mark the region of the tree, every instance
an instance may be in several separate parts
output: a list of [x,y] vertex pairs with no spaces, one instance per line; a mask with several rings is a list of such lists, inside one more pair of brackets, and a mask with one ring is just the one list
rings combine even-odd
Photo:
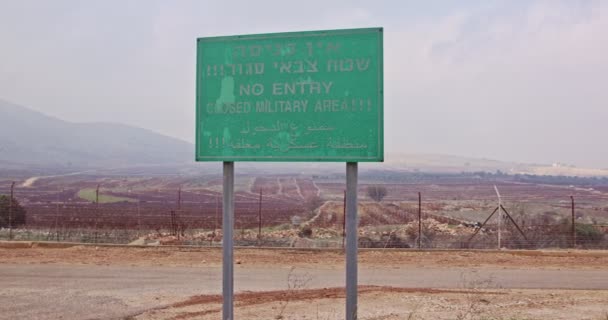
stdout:
[[26,220],[26,210],[21,206],[17,200],[13,198],[12,203],[12,210],[9,210],[10,200],[10,196],[0,195],[0,226],[5,228],[9,226],[9,211],[11,216],[11,226],[13,227],[25,224]]
[[375,185],[377,186],[368,186],[367,191],[367,195],[372,199],[377,202],[380,202],[388,193],[387,188],[383,186],[379,186]]

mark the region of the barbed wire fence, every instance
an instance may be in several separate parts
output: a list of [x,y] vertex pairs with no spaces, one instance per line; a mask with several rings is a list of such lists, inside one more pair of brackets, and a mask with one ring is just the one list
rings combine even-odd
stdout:
[[[488,197],[478,198],[446,197],[444,193],[431,194],[425,199],[425,193],[408,194],[402,198],[394,193],[380,202],[364,199],[360,205],[359,247],[384,248],[460,249],[518,249],[573,248],[608,249],[608,226],[581,221],[592,210],[585,203],[591,200],[581,196],[582,207],[577,209],[575,197],[561,199],[537,197],[521,201],[515,197],[505,197],[500,205]],[[21,188],[14,189],[8,209],[10,215],[19,204],[28,214],[25,224],[15,225],[11,222],[0,226],[0,240],[47,241],[152,245],[174,245],[221,246],[221,194],[202,190],[184,190],[180,189],[165,191],[162,196],[150,199],[145,194],[129,191],[132,200],[105,204],[96,193],[95,201],[84,201],[68,190],[48,191],[49,195],[34,203],[19,200],[28,198],[29,189]],[[235,206],[235,244],[245,246],[341,247],[343,243],[344,204],[339,195],[324,199],[313,197],[309,199],[280,197],[273,193],[265,195],[261,188],[254,192],[237,194]],[[10,189],[0,187],[0,194],[10,194]],[[177,199],[171,200],[166,194],[174,193]]]

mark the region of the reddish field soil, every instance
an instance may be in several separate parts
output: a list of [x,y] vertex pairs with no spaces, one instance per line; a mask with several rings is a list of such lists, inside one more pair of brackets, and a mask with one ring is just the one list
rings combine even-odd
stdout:
[[[578,251],[574,250],[534,251],[439,251],[361,250],[358,259],[360,265],[370,267],[410,266],[457,267],[469,267],[492,266],[504,268],[551,268],[604,269],[608,263],[608,251]],[[39,246],[29,247],[29,243],[14,243],[0,242],[0,254],[3,258],[0,263],[56,263],[106,265],[104,264],[142,266],[181,266],[188,267],[221,265],[222,253],[220,248],[206,248],[184,247],[180,248],[162,247],[139,248],[135,247],[73,246],[56,245],[51,243],[47,247]],[[235,260],[240,264],[251,266],[276,265],[277,261],[286,266],[309,266],[321,264],[327,268],[342,267],[344,263],[344,253],[340,250],[242,249],[238,247],[235,251]],[[62,246],[57,249],[52,246]]]
[[[22,187],[23,180],[18,182],[15,189],[15,198],[28,210],[28,226],[44,228],[60,225],[64,227],[89,227],[96,225],[101,228],[134,228],[140,220],[144,229],[166,228],[171,220],[171,211],[175,211],[179,220],[190,228],[211,228],[216,226],[221,216],[221,194],[217,188],[223,181],[217,177],[191,178],[178,176],[166,177],[136,177],[124,178],[78,175],[38,179],[29,187]],[[475,211],[480,213],[471,218],[483,220],[491,211],[496,199],[494,184],[498,186],[506,204],[521,204],[544,205],[566,214],[569,208],[570,195],[574,195],[578,207],[583,213],[601,221],[607,213],[608,187],[589,188],[453,178],[409,183],[382,183],[388,190],[388,195],[383,200],[382,208],[374,206],[364,192],[368,185],[363,180],[359,188],[359,197],[367,209],[361,220],[362,225],[406,223],[417,215],[417,194],[421,192],[424,212],[439,221],[446,211],[458,212]],[[249,190],[235,193],[236,219],[239,227],[256,227],[259,204],[259,189],[263,192],[262,212],[264,227],[290,222],[293,215],[305,215],[311,211],[306,207],[305,200],[320,194],[322,199],[340,202],[343,198],[344,183],[329,179],[315,179],[305,176],[275,175],[255,178]],[[78,198],[78,192],[85,188],[95,188],[99,183],[103,194],[140,200],[139,209],[136,202],[104,204],[97,207],[89,201]],[[335,213],[330,222],[337,223],[341,216],[341,210],[335,209]],[[8,193],[9,182],[0,184],[0,194]],[[178,206],[178,190],[181,186],[181,202]]]
[[307,179],[297,178],[296,182],[304,199],[308,199],[312,197],[319,196],[320,192],[318,188],[314,184],[312,179]]
[[298,187],[296,183],[296,179],[292,177],[284,178],[278,178],[278,179],[280,187],[280,194],[290,198],[301,199],[303,199],[302,195],[299,192],[299,191]]

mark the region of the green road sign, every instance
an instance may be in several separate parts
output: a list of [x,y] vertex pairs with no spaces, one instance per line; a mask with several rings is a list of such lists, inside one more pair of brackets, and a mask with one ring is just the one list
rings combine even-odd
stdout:
[[381,28],[284,33],[223,37],[199,38],[197,46],[196,133],[196,161],[339,161],[344,162],[383,161],[383,37]]

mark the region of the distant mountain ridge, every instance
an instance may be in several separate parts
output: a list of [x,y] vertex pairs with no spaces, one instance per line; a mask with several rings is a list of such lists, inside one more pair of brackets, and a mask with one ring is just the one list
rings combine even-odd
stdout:
[[[218,163],[194,163],[194,144],[148,130],[122,124],[110,123],[78,123],[68,122],[0,99],[0,169],[24,170],[45,169],[49,172],[73,172],[93,169],[118,170],[125,174],[135,171],[142,173],[159,171],[166,172],[183,172],[200,173],[203,168],[209,172],[218,172],[221,168]],[[556,165],[530,164],[448,155],[404,153],[386,153],[385,163],[361,163],[361,170],[369,170],[454,173],[483,171],[488,172],[499,171],[510,174],[558,175],[573,176],[608,176],[608,170],[571,167]],[[314,174],[344,171],[344,163],[311,162],[305,163],[250,163],[238,163],[239,172],[276,174],[277,173],[301,173]]]
[[159,134],[149,130],[116,123],[75,123],[64,121],[7,101],[0,100],[0,165],[12,167],[87,168],[126,166],[137,164],[175,164],[193,162],[194,156],[194,147],[191,143]]
[[492,172],[499,171],[503,173],[511,174],[550,175],[555,176],[608,177],[608,169],[584,168],[554,164],[537,164],[506,161],[450,155],[432,154],[387,154],[384,169],[400,170],[407,169],[413,169],[428,172],[456,173],[463,172]]

